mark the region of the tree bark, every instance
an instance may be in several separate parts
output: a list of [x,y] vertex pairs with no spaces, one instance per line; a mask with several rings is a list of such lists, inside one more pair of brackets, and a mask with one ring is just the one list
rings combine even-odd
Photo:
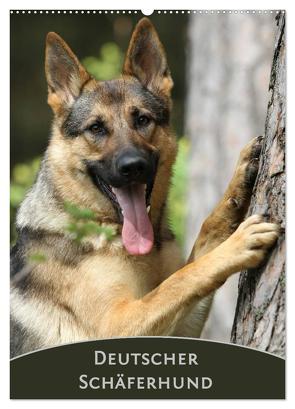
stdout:
[[[244,345],[276,354],[283,357],[285,353],[285,236],[283,232],[264,266],[256,270],[249,270],[240,274],[239,287],[239,293],[231,339],[233,343]],[[285,60],[286,56],[285,37],[285,15],[282,11],[276,18],[278,25],[269,89],[269,98],[265,129],[265,138],[259,170],[248,214],[266,214],[269,221],[279,223],[284,230],[285,224],[285,101],[286,92],[285,85],[286,71]]]
[[[232,175],[240,151],[252,137],[263,134],[268,96],[268,89],[275,36],[274,16],[270,13],[252,14],[209,13],[207,14],[191,14],[188,28],[189,50],[186,114],[186,134],[190,141],[190,154],[188,168],[187,219],[187,232],[186,253],[189,254],[202,223],[220,199]],[[202,337],[222,341],[229,341],[233,321],[237,295],[238,276],[234,275],[217,292]]]

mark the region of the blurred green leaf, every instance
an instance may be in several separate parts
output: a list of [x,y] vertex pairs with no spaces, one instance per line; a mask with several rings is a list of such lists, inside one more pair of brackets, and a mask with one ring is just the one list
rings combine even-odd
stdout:
[[72,236],[75,241],[80,242],[84,238],[88,236],[99,235],[104,234],[107,240],[111,240],[115,235],[115,231],[112,227],[102,226],[95,222],[96,217],[94,212],[90,209],[84,208],[80,208],[73,203],[65,202],[64,205],[65,211],[71,216],[73,220],[64,229],[69,232]]
[[112,227],[102,226],[92,221],[89,222],[77,222],[69,223],[66,227],[66,231],[68,231],[72,236],[75,241],[80,242],[84,238],[88,236],[99,235],[104,234],[107,240],[111,240],[115,235],[115,231]]
[[95,220],[95,214],[91,209],[85,208],[80,208],[72,203],[68,202],[66,202],[65,201],[64,206],[65,211],[75,219],[78,220],[82,219],[85,220]]
[[35,179],[37,171],[38,171],[40,163],[40,160],[41,159],[37,158],[32,161],[28,163],[22,163],[18,164],[13,168],[12,175],[12,179],[14,184],[23,185],[21,186],[27,187],[31,186]]
[[36,263],[37,264],[42,263],[46,261],[46,256],[44,254],[40,253],[34,253],[29,256],[29,261],[32,262]]
[[97,80],[109,80],[117,77],[120,75],[123,62],[123,54],[117,44],[113,43],[105,43],[100,50],[100,55],[97,57],[91,56],[84,58],[82,62],[90,74],[94,76]]
[[10,191],[10,202],[12,207],[16,207],[20,204],[23,199],[27,189],[23,186],[15,184],[11,184]]
[[38,157],[27,163],[22,163],[16,164],[12,170],[11,174],[10,197],[10,216],[11,238],[11,242],[14,243],[16,238],[15,223],[16,212],[18,207],[24,198],[26,193],[34,182],[40,165],[40,158]]
[[168,199],[168,217],[170,226],[176,237],[176,239],[183,249],[184,244],[186,225],[185,227],[187,211],[186,200],[187,189],[186,191],[187,183],[187,170],[188,168],[187,163],[189,147],[189,142],[187,138],[183,137],[179,139],[177,159],[173,167],[173,174]]

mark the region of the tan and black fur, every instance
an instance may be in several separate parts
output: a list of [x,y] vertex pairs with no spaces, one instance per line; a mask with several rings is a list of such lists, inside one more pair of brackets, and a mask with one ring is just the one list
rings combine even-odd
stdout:
[[[187,263],[183,264],[176,244],[166,220],[166,202],[172,168],[177,152],[176,140],[169,126],[172,82],[163,47],[151,22],[144,17],[136,26],[127,53],[121,78],[112,81],[98,82],[89,75],[63,40],[55,33],[48,33],[46,48],[46,74],[48,85],[48,102],[54,113],[51,138],[36,181],[21,205],[17,217],[18,240],[12,251],[11,329],[12,356],[32,350],[70,342],[108,337],[172,335],[199,337],[206,319],[214,292],[230,275],[241,270],[258,266],[264,259],[266,253],[278,237],[278,226],[263,221],[263,216],[252,216],[244,221],[258,167],[261,138],[254,139],[242,151],[233,177],[221,201],[205,221]],[[150,202],[150,215],[155,237],[154,246],[149,254],[137,256],[128,254],[121,241],[121,221],[116,207],[108,195],[95,181],[106,180],[115,186],[118,182],[113,167],[118,154],[130,149],[140,152],[147,164],[147,179],[152,175]],[[87,237],[79,245],[64,231],[69,217],[62,204],[66,201],[95,212],[99,224],[113,227],[118,235],[110,242],[100,236]],[[43,263],[31,264],[28,257],[34,253],[44,254],[46,258]]]

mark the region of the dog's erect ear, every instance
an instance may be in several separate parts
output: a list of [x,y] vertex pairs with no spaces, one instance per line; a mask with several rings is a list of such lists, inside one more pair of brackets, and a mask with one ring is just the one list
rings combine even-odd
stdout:
[[58,112],[63,105],[70,106],[79,94],[82,86],[90,77],[90,76],[80,63],[77,58],[60,36],[55,33],[51,32],[47,34],[46,45],[46,50],[45,69],[49,92],[48,101],[49,104],[55,112]]
[[123,68],[123,74],[134,76],[146,87],[152,91],[163,93],[169,96],[173,83],[167,63],[165,52],[163,46],[160,41],[156,31],[153,25],[149,19],[143,17],[139,22],[135,28],[129,45]]

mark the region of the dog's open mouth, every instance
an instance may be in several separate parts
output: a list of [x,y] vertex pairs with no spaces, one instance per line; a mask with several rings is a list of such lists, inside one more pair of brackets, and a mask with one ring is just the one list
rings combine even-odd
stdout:
[[118,188],[112,187],[95,174],[95,183],[100,190],[110,199],[117,212],[120,222],[123,223],[122,234],[122,240],[125,247],[129,254],[136,255],[141,255],[148,254],[152,249],[154,241],[154,237],[153,228],[149,217],[150,201],[153,185],[153,183],[144,184],[138,183],[134,183]]

